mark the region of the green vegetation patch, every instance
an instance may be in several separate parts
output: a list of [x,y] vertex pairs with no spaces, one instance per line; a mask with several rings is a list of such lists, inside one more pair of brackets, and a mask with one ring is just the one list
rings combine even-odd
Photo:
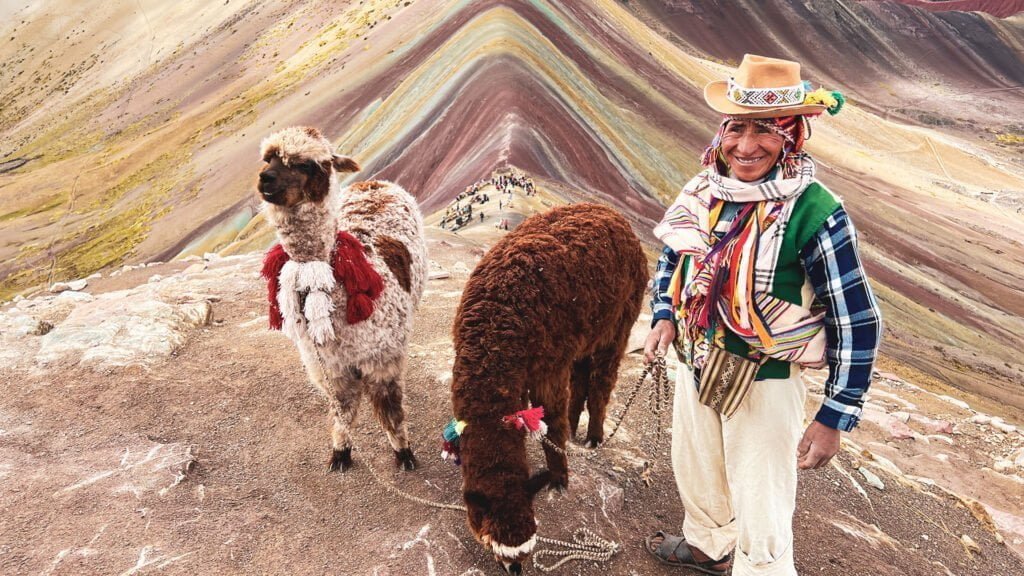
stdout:
[[61,194],[44,199],[40,204],[33,206],[29,206],[4,214],[0,215],[0,223],[14,220],[50,211],[59,207],[65,203],[67,199],[66,195]]
[[[7,298],[30,287],[49,282],[83,277],[103,268],[123,262],[141,242],[147,238],[154,221],[167,214],[173,206],[172,195],[178,189],[195,196],[195,184],[191,169],[181,169],[186,166],[197,137],[197,133],[186,141],[122,178],[86,206],[84,202],[75,212],[90,215],[96,220],[88,228],[72,230],[55,239],[49,249],[35,245],[31,251],[19,254],[17,258],[25,268],[0,281],[0,298]],[[114,206],[123,200],[130,205],[117,212]],[[54,256],[46,261],[43,252],[52,249]],[[138,197],[127,199],[131,193],[137,193]]]

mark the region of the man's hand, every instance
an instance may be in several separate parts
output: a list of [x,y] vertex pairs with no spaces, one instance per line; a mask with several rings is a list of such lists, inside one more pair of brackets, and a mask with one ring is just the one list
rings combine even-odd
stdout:
[[807,428],[798,446],[797,453],[799,469],[814,469],[824,467],[838,451],[840,447],[840,431],[826,426],[814,420]]
[[671,320],[661,319],[654,326],[646,339],[644,347],[644,355],[645,363],[649,363],[654,360],[656,353],[665,354],[669,346],[676,337],[676,331],[674,323]]

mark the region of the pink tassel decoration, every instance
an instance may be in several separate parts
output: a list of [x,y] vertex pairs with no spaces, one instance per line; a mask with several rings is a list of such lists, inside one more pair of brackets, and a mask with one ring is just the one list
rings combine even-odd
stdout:
[[544,415],[544,409],[542,405],[534,408],[530,408],[518,411],[511,415],[503,417],[503,422],[507,425],[513,426],[518,430],[526,430],[527,434],[533,439],[538,440],[547,433],[547,428],[546,424],[542,419]]

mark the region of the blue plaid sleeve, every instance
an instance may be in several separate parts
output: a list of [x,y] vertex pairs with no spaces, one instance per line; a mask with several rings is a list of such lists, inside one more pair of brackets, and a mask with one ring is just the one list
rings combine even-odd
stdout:
[[868,282],[858,253],[856,233],[852,222],[843,208],[839,207],[827,220],[817,235],[802,248],[801,255],[806,272],[819,301],[825,306],[826,356],[830,374],[825,384],[825,400],[814,419],[832,428],[846,431],[852,430],[858,423],[862,412],[863,397],[869,386],[874,363],[881,336],[881,314]]
[[672,295],[668,293],[670,283],[675,270],[679,263],[679,256],[673,249],[665,246],[658,261],[651,288],[652,294],[651,306],[652,312],[652,328],[659,320],[666,319],[674,321],[674,312],[672,308]]

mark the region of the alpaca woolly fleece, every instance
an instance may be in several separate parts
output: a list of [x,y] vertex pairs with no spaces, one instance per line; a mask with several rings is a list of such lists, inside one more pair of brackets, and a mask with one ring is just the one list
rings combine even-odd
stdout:
[[318,163],[329,162],[333,157],[333,147],[330,141],[326,138],[315,128],[303,127],[291,127],[275,133],[265,138],[261,144],[261,157],[265,159],[276,154],[287,167],[306,161],[314,161]]

